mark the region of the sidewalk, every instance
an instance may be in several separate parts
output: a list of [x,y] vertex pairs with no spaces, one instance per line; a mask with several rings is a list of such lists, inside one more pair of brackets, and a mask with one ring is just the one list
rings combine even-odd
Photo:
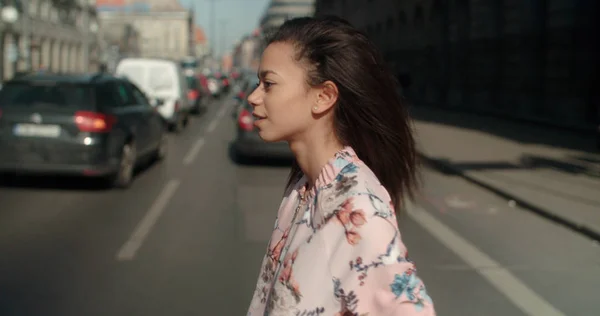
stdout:
[[595,148],[595,136],[525,124],[499,119],[422,107],[410,109],[415,122],[419,153],[429,163],[447,172],[457,174],[504,197],[515,201],[522,206],[577,230],[595,239],[600,240],[600,154]]

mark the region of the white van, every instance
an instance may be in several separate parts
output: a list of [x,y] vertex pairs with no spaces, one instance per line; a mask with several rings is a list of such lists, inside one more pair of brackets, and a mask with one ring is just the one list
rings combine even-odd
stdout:
[[187,93],[188,91],[187,82],[184,77],[182,70],[177,62],[168,60],[149,58],[125,58],[118,63],[115,72],[116,76],[120,76],[125,77],[134,83],[145,92],[153,105],[157,106],[157,110],[167,121],[172,130],[179,132],[187,125],[192,104],[188,103]]

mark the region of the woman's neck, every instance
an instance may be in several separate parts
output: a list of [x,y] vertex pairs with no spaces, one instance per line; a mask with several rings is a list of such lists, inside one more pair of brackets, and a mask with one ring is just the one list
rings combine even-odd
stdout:
[[296,158],[298,164],[303,173],[308,179],[309,188],[312,188],[320,174],[323,168],[332,157],[343,148],[343,145],[336,139],[332,137],[324,138],[313,138],[309,141],[304,142],[298,141],[294,142],[290,142],[290,147]]

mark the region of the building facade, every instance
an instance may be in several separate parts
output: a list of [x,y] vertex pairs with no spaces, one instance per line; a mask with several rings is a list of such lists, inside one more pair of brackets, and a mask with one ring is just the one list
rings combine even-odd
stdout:
[[51,0],[15,0],[2,2],[1,8],[12,6],[18,9],[18,19],[12,23],[0,19],[0,52],[2,59],[0,66],[0,80],[5,81],[11,79],[18,72],[43,69],[60,73],[93,71],[97,70],[101,62],[101,49],[97,31],[99,27],[95,7],[86,0],[55,1]]
[[264,43],[263,39],[260,35],[259,29],[249,35],[245,36],[235,45],[233,53],[233,64],[237,67],[243,69],[248,69],[257,70],[261,55],[262,51],[264,48]]
[[209,53],[209,48],[207,44],[207,41],[204,30],[200,27],[195,25],[194,30],[194,53],[195,57],[201,59]]
[[106,26],[103,30],[105,38],[120,38],[120,33],[130,25],[138,35],[139,45],[139,57],[153,57],[168,58],[180,60],[189,55],[190,51],[189,30],[189,25],[188,20],[190,16],[189,12],[183,10],[181,11],[163,11],[141,12],[100,12],[99,16],[101,23]]
[[312,16],[314,15],[314,8],[315,0],[271,0],[260,22],[260,26],[262,30],[268,32],[268,31],[278,27],[287,20],[295,17]]
[[598,91],[594,83],[598,76],[598,31],[599,1],[547,0],[524,1],[512,0],[316,0],[316,15],[332,14],[344,17],[366,33],[380,47],[391,67],[399,74],[408,75],[412,83],[406,93],[416,105],[428,105],[464,111],[477,112],[544,122],[578,128],[591,128],[598,116]]
[[[155,0],[142,3],[136,2],[123,2],[122,7],[114,6],[99,9],[98,15],[103,27],[103,37],[112,42],[123,37],[124,30],[132,29],[136,36],[138,50],[137,57],[148,57],[167,58],[175,60],[180,60],[193,54],[195,50],[194,35],[194,26],[193,11],[184,8],[176,1],[163,1]],[[125,52],[120,52],[121,57],[126,57]]]

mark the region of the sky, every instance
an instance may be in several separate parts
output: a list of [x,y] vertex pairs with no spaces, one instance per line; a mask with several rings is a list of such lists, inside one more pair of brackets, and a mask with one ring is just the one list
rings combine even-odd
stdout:
[[193,3],[195,4],[196,16],[196,23],[203,28],[209,42],[213,43],[210,19],[210,11],[211,1],[214,1],[215,11],[215,16],[214,21],[215,29],[214,33],[217,40],[216,50],[218,55],[223,54],[223,42],[225,45],[225,52],[230,51],[234,43],[243,36],[252,32],[258,25],[260,19],[265,11],[270,0],[178,0],[184,8],[191,8]]

